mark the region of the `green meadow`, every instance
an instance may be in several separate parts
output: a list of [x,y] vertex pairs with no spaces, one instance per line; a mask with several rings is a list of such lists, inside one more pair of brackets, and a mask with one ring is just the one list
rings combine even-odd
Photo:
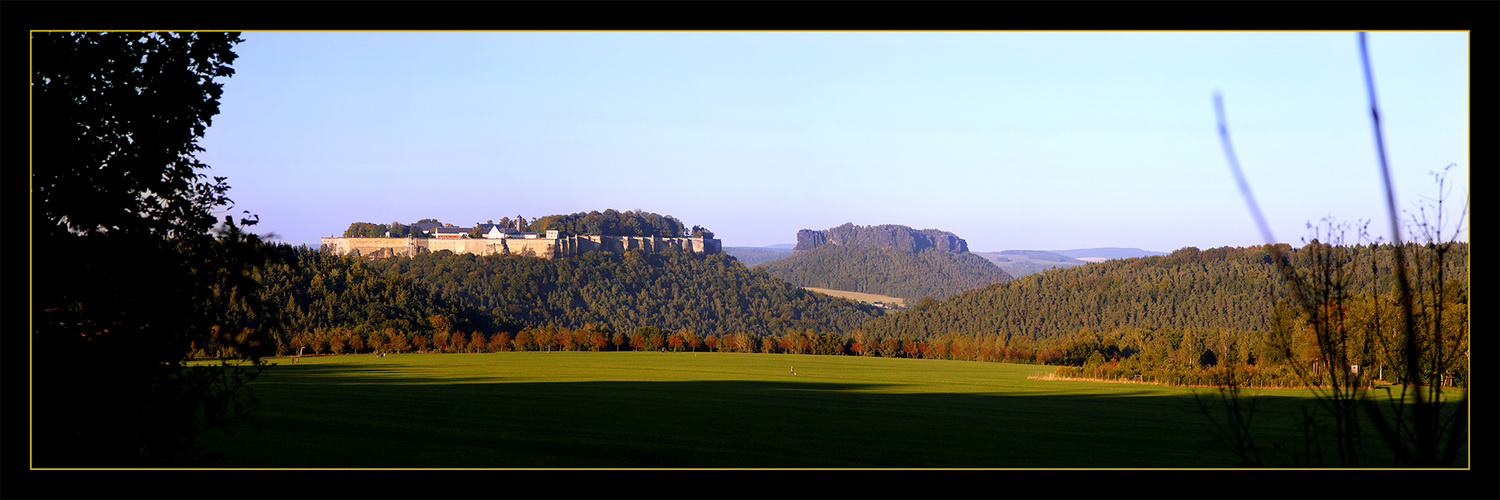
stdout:
[[[203,438],[220,467],[295,468],[1133,468],[1235,467],[1237,457],[1211,444],[1212,428],[1191,395],[1213,395],[1215,390],[1130,384],[1028,379],[1054,370],[1043,366],[935,360],[770,354],[630,352],[511,352],[479,354],[420,354],[305,357],[295,364],[284,358],[251,385],[262,406],[255,412],[261,430],[242,429],[231,435],[213,432]],[[1300,433],[1300,408],[1317,404],[1298,390],[1257,390],[1256,422],[1268,440],[1284,440]]]

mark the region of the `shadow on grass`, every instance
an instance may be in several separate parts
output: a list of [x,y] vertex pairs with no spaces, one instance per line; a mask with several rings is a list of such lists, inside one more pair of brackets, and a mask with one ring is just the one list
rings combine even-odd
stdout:
[[[1210,444],[1212,431],[1189,395],[1167,396],[1143,391],[1125,394],[1016,396],[954,393],[894,393],[891,385],[814,381],[530,382],[468,382],[408,375],[412,372],[376,366],[288,366],[256,385],[261,430],[208,437],[221,467],[455,468],[1137,468],[1235,467],[1234,456]],[[1288,397],[1261,397],[1257,420],[1275,438],[1290,438],[1296,430],[1301,407],[1312,401]]]

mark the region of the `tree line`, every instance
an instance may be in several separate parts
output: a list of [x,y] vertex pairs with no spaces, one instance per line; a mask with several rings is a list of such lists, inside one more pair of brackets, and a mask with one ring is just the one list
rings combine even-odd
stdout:
[[556,230],[564,234],[652,237],[714,237],[712,232],[700,226],[687,227],[676,217],[637,210],[621,212],[611,209],[603,211],[582,212],[563,215],[552,215],[539,218],[532,223],[532,227],[538,232]]
[[[1304,382],[1291,368],[1320,356],[1298,310],[1285,305],[1277,276],[1267,268],[1265,248],[1182,249],[1170,255],[1114,261],[1044,273],[978,290],[941,302],[928,298],[912,310],[884,316],[879,309],[804,291],[758,270],[749,270],[727,255],[672,251],[653,254],[594,252],[554,261],[516,256],[439,253],[371,260],[325,254],[302,247],[291,250],[293,262],[272,263],[256,273],[262,301],[284,310],[287,328],[273,339],[276,353],[473,352],[572,350],[687,350],[875,356],[1060,365],[1056,376],[1208,386],[1233,369],[1248,385],[1295,386]],[[1352,324],[1396,323],[1390,295],[1377,293],[1380,270],[1390,264],[1388,246],[1334,247],[1315,243],[1324,252],[1336,250],[1347,256],[1351,296],[1339,311]],[[1458,245],[1448,262],[1446,294],[1434,306],[1455,332],[1468,315],[1466,260],[1467,245]],[[1369,348],[1354,358],[1372,381],[1399,370],[1401,361]],[[1120,321],[1134,311],[1153,311],[1162,312],[1142,322]],[[1294,262],[1309,268],[1309,246],[1292,253]],[[194,345],[196,356],[216,356],[214,346]],[[1034,330],[1008,330],[994,325],[1027,325]],[[1453,371],[1454,382],[1467,378],[1467,368]],[[1449,348],[1467,350],[1466,338]],[[992,303],[1018,306],[982,309]],[[1006,323],[1012,315],[1035,315]]]
[[[713,233],[707,229],[696,225],[689,228],[676,217],[637,210],[622,212],[609,209],[604,211],[581,212],[572,214],[543,216],[530,221],[519,215],[514,219],[505,216],[497,223],[491,220],[486,223],[517,229],[521,231],[542,233],[553,229],[565,234],[650,237],[713,237]],[[411,225],[394,221],[388,224],[379,224],[367,222],[354,222],[342,233],[345,238],[410,237],[429,237]],[[482,237],[477,223],[470,233],[470,237]],[[417,223],[441,223],[436,219],[423,219]]]

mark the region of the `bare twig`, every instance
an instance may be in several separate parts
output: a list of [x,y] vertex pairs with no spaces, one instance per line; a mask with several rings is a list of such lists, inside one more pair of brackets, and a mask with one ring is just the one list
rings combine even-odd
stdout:
[[1218,123],[1218,130],[1225,153],[1242,195],[1246,201],[1265,242],[1270,245],[1277,243],[1268,224],[1238,163],[1228,132],[1223,104],[1221,95],[1216,92],[1214,96],[1215,107]]

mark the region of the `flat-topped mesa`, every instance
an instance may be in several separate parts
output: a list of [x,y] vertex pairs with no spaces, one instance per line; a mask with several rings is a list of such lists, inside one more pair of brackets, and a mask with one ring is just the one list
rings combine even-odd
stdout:
[[950,253],[968,253],[967,242],[950,232],[933,229],[916,230],[903,225],[856,226],[850,222],[840,226],[821,231],[805,229],[799,231],[794,253],[804,252],[829,244],[834,245],[879,248],[893,248],[915,254],[926,248],[931,248]]

